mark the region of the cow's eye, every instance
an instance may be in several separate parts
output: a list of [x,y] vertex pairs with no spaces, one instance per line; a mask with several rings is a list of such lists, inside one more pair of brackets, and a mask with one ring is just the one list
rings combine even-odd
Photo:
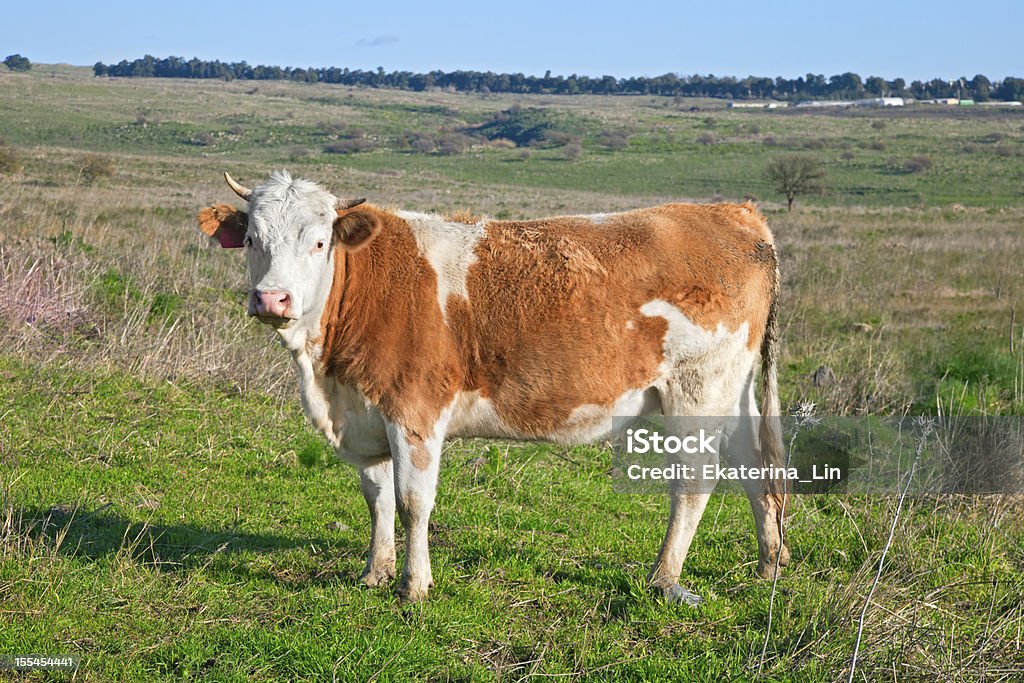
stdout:
[[319,240],[321,241],[317,241],[315,247],[313,251],[314,253],[318,253],[323,251],[325,246],[325,241],[323,240]]

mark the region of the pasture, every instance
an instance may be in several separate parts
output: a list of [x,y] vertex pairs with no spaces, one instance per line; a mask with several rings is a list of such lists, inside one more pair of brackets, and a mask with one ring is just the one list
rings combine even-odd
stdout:
[[[278,167],[319,181],[336,192],[415,210],[476,212],[513,218],[626,209],[671,200],[758,200],[776,235],[783,271],[781,391],[784,409],[813,401],[820,415],[1024,414],[1024,112],[994,109],[828,112],[728,111],[721,102],[639,98],[489,96],[361,90],[309,84],[92,79],[88,68],[37,67],[30,73],[0,75],[0,654],[77,654],[83,659],[74,680],[708,680],[846,680],[861,612],[896,513],[896,486],[891,496],[804,496],[788,520],[793,561],[776,586],[755,577],[756,543],[746,498],[728,489],[715,492],[680,580],[708,600],[700,609],[664,605],[643,583],[662,537],[667,499],[614,493],[606,449],[458,440],[446,448],[431,538],[436,586],[426,604],[401,607],[390,592],[358,586],[370,525],[354,469],[335,461],[301,414],[291,362],[266,329],[244,317],[244,264],[239,255],[212,248],[194,227],[199,208],[234,199],[220,177],[222,170],[251,185]],[[906,500],[864,622],[855,680],[1017,680],[1024,676],[1024,509],[1018,496],[947,496]],[[818,156],[828,169],[826,194],[799,198],[792,214],[761,176],[769,158],[796,152]],[[528,147],[473,131],[531,116],[553,134]],[[821,366],[832,368],[833,382],[811,380]]]

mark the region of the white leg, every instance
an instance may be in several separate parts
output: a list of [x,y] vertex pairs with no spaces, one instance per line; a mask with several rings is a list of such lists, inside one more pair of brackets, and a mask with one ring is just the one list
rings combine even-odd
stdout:
[[367,586],[377,586],[387,582],[395,577],[396,556],[395,551],[395,487],[391,458],[382,458],[371,464],[360,468],[360,485],[370,512],[372,527],[370,548],[365,568],[359,580]]
[[396,501],[399,518],[406,532],[406,551],[401,578],[396,592],[403,601],[413,602],[425,599],[433,583],[428,545],[428,523],[435,499],[441,451],[447,419],[442,419],[436,424],[430,437],[425,439],[409,436],[401,426],[387,423],[387,431],[392,450]]
[[[699,476],[705,464],[718,464],[718,455],[709,453],[672,459],[693,468],[698,477],[696,481],[673,480],[670,486],[670,497],[671,505],[668,525],[663,543],[648,578],[650,585],[660,590],[669,601],[695,605],[702,603],[701,598],[679,585],[678,580],[696,530],[714,487],[714,482],[703,481]],[[665,417],[666,431],[681,438],[692,431],[689,427],[700,422],[706,427],[711,421],[688,420],[671,417]]]

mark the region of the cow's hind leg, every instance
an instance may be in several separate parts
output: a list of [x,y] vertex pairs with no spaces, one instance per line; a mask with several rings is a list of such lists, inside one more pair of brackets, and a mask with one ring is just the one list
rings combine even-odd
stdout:
[[[701,598],[679,584],[678,580],[690,546],[713,489],[715,480],[705,481],[701,476],[704,465],[714,465],[718,463],[718,456],[715,452],[682,456],[681,458],[670,458],[670,463],[684,464],[692,468],[695,478],[690,480],[673,479],[670,484],[670,515],[665,537],[648,579],[651,586],[660,591],[669,602],[697,605],[703,602]],[[682,438],[693,434],[697,420],[666,417],[666,428],[670,434]]]
[[[756,525],[759,554],[757,573],[764,578],[770,578],[774,575],[776,565],[785,566],[789,563],[790,555],[788,548],[783,542],[782,531],[781,498],[772,492],[770,479],[744,478],[742,483],[751,506]],[[758,429],[761,419],[754,397],[754,382],[752,374],[740,403],[740,413],[729,436],[726,456],[731,465],[762,469],[769,464],[762,457],[758,435]],[[777,482],[777,486],[781,491],[781,482]]]
[[395,532],[395,488],[392,463],[391,458],[384,458],[372,464],[360,468],[360,485],[370,512],[372,527],[370,548],[365,568],[360,578],[361,582],[368,586],[379,586],[393,579],[396,573]]

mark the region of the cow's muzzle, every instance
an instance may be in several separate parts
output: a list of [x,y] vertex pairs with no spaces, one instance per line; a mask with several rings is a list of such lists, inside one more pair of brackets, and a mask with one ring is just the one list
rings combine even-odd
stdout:
[[267,290],[253,290],[251,295],[252,299],[252,306],[250,306],[250,314],[258,318],[263,322],[277,325],[284,324],[298,317],[291,312],[292,298],[288,292]]

